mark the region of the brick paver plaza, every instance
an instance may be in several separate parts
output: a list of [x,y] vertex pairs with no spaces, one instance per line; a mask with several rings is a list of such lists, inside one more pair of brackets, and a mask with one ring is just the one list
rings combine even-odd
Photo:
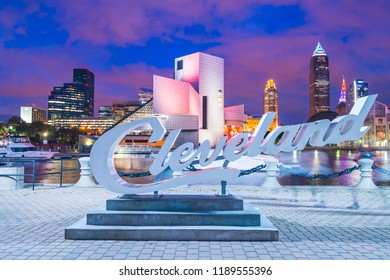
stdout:
[[[19,259],[29,260],[50,259],[140,259],[144,260],[177,259],[303,259],[352,259],[390,259],[390,187],[384,187],[373,190],[358,189],[351,187],[286,187],[280,190],[267,189],[256,186],[233,186],[228,188],[229,192],[239,195],[262,211],[280,231],[279,242],[222,242],[148,241],[81,241],[64,239],[64,229],[86,215],[90,211],[105,203],[105,199],[117,196],[101,187],[87,187],[83,188],[71,187],[37,187],[35,191],[29,189],[0,191],[0,259],[8,260]],[[164,192],[180,192],[219,193],[219,186],[190,186]]]

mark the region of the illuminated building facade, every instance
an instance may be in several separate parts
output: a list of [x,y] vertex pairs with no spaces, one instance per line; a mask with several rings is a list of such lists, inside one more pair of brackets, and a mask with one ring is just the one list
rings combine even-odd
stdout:
[[190,83],[180,81],[155,75],[153,77],[153,87],[154,91],[153,106],[153,110],[154,114],[188,115],[195,115],[200,117],[200,100],[199,95]]
[[344,77],[343,77],[341,90],[340,97],[338,103],[338,104],[336,107],[336,113],[340,116],[347,115],[346,102],[346,83]]
[[329,62],[328,57],[319,42],[318,43],[310,61],[310,84],[309,88],[310,102],[310,110],[309,115],[312,116],[317,113],[331,110],[330,109],[330,85]]
[[105,130],[112,127],[115,123],[115,121],[111,119],[99,118],[84,118],[82,119],[55,119],[51,121],[50,120],[50,124],[54,126],[58,129],[63,128],[61,129],[79,128],[84,129],[88,131],[96,131],[96,134],[99,134]]
[[[198,116],[185,114],[180,115],[172,114],[154,114],[154,100],[152,99],[143,104],[135,111],[131,113],[115,125],[121,125],[128,122],[157,116],[168,131],[176,129],[181,129],[181,133],[174,143],[175,148],[176,147],[186,142],[192,142],[196,147],[199,141],[198,124]],[[137,144],[156,146],[160,147],[163,143],[163,140],[156,144],[147,142],[152,132],[150,125],[145,125],[129,133],[120,143],[120,145]]]
[[61,87],[54,87],[54,88],[48,98],[48,120],[61,119],[70,119],[68,118],[78,119],[88,117],[93,117],[94,113],[94,74],[86,69],[73,69],[73,83],[66,83]]
[[269,130],[272,130],[278,126],[278,93],[274,80],[271,79],[267,81],[264,91],[264,99],[263,97],[264,103],[264,114],[271,112],[276,112],[276,115],[274,119],[269,128]]
[[244,126],[244,132],[253,133],[258,126],[260,122],[261,118],[261,116],[255,116],[248,114],[247,116],[247,120]]
[[153,77],[153,89],[154,93],[153,104],[153,114],[159,117],[165,127],[167,124],[166,130],[181,129],[181,133],[175,143],[175,147],[186,142],[192,142],[196,147],[200,141],[199,140],[199,132],[201,117],[200,100],[199,95],[190,83],[180,81],[155,75]]
[[139,101],[114,101],[112,105],[112,116],[115,121],[118,121],[122,119],[129,114],[133,112],[137,109],[138,109],[141,104],[141,102]]
[[68,118],[82,118],[86,117],[85,106],[84,102],[86,97],[85,96],[85,92],[80,88],[72,83],[66,83],[61,87],[55,87],[49,96],[48,101],[48,119],[50,120]]
[[73,72],[73,83],[83,90],[85,93],[84,107],[85,115],[88,117],[93,117],[94,115],[94,86],[95,80],[94,73],[93,73],[87,69],[74,69]]
[[[154,116],[153,111],[153,99],[151,99],[137,108],[136,110],[132,112],[120,121],[116,123],[116,125],[120,125],[129,122],[142,119],[149,118]],[[150,128],[145,128],[150,130],[152,128],[148,127]]]
[[[147,118],[154,117],[153,110],[153,98],[140,106],[134,111],[130,113],[121,120],[118,122],[116,122],[114,126],[119,125],[121,125],[132,121],[139,120]],[[145,125],[138,128],[138,129],[128,133],[128,134],[123,141],[124,144],[131,143],[134,141],[134,136],[136,135],[140,135],[145,138],[143,138],[144,142],[147,142],[152,132],[150,125]]]
[[[224,132],[224,60],[222,58],[199,52],[181,57],[175,59],[175,70],[174,74],[175,80],[177,80],[189,83],[199,95],[200,101],[200,107],[199,124],[200,128],[199,133],[199,142],[202,142],[207,139],[214,145],[216,144],[219,137],[223,136]],[[171,100],[175,100],[174,95]]]
[[363,146],[370,147],[389,147],[390,125],[390,113],[389,109],[387,105],[377,101],[376,100],[368,115],[366,118],[364,125],[366,126],[370,126],[368,133],[366,133],[360,141]]
[[349,113],[358,98],[363,97],[368,95],[368,83],[366,82],[362,79],[356,79],[350,84],[349,89],[347,93],[346,100],[347,113]]
[[99,106],[99,110],[98,113],[100,118],[112,118],[113,114],[112,116],[112,106]]
[[244,105],[242,104],[240,105],[225,107],[224,110],[224,114],[225,122],[224,133],[228,138],[229,139],[235,135],[244,132],[245,124],[247,121],[247,116],[244,112]]
[[152,89],[144,88],[139,88],[138,97],[138,101],[139,101],[143,104],[147,102],[148,101],[153,98],[153,91]]
[[[203,53],[196,53],[185,56],[175,59],[175,79],[153,75],[153,98],[148,101],[133,113],[130,114],[118,123],[118,125],[130,121],[152,116],[158,116],[168,131],[181,128],[181,132],[175,143],[175,147],[186,142],[192,142],[195,146],[207,139],[211,141],[211,145],[215,145],[218,139],[224,135],[224,59]],[[139,128],[142,134],[148,133],[148,128]],[[139,115],[138,112],[143,111],[148,108],[148,114]]]
[[21,106],[20,111],[20,115],[21,119],[27,123],[38,122],[46,122],[47,120],[46,113],[48,112],[44,109],[40,108],[38,108],[34,105],[30,105],[28,106]]

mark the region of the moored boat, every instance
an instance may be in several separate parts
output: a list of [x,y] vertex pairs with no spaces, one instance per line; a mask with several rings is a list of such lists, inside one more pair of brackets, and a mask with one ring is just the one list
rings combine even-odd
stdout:
[[47,151],[40,151],[31,143],[29,138],[24,136],[11,136],[7,138],[9,139],[0,140],[0,157],[13,158],[25,158],[32,159],[47,160],[52,158],[55,152]]

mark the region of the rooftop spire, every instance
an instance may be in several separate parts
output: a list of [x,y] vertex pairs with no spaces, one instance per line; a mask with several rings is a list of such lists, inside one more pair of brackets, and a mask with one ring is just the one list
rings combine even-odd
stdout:
[[276,90],[276,86],[275,83],[273,79],[269,79],[266,84],[265,90],[269,89],[270,88],[275,88]]
[[326,55],[325,51],[321,45],[319,41],[318,43],[315,50],[314,49],[313,56]]
[[345,91],[346,91],[346,84],[345,79],[343,74],[342,85],[342,89],[340,90]]
[[339,101],[339,103],[344,102],[346,102],[346,83],[344,78],[344,74],[343,77],[341,91]]

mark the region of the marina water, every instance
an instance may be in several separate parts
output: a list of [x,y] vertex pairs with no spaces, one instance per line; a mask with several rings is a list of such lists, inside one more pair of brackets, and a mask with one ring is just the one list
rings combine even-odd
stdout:
[[[335,172],[339,172],[352,167],[358,165],[357,160],[360,155],[359,151],[345,150],[331,150],[307,150],[288,153],[280,153],[277,157],[280,162],[283,166],[295,171],[308,174],[329,174]],[[278,181],[283,185],[332,185],[351,186],[356,184],[360,178],[360,171],[354,171],[351,173],[334,178],[318,179],[313,179],[282,172],[278,175]],[[148,171],[153,159],[147,155],[127,155],[115,155],[115,164],[117,171],[138,173]],[[60,161],[50,161],[36,162],[36,174],[55,172],[60,171]],[[375,165],[390,171],[390,163],[389,159],[390,151],[385,150],[372,152],[375,161]],[[236,184],[259,185],[265,180],[265,172],[257,172],[240,178]],[[53,174],[49,175],[36,175],[36,183],[47,184],[58,184],[60,179],[60,174]],[[379,186],[385,186],[390,185],[390,175],[385,174],[374,170],[373,175],[374,182]],[[79,170],[67,171],[63,173],[63,184],[72,184],[76,183],[79,177]],[[137,183],[149,183],[154,181],[157,177],[151,176],[127,179],[126,181]],[[76,160],[65,160],[63,163],[63,169],[69,169],[76,168],[78,164]],[[25,163],[25,173],[31,173],[32,167],[32,163]],[[172,173],[167,173],[162,175],[159,179],[164,179],[170,177]],[[26,183],[31,182],[31,177],[28,176],[24,178]]]

